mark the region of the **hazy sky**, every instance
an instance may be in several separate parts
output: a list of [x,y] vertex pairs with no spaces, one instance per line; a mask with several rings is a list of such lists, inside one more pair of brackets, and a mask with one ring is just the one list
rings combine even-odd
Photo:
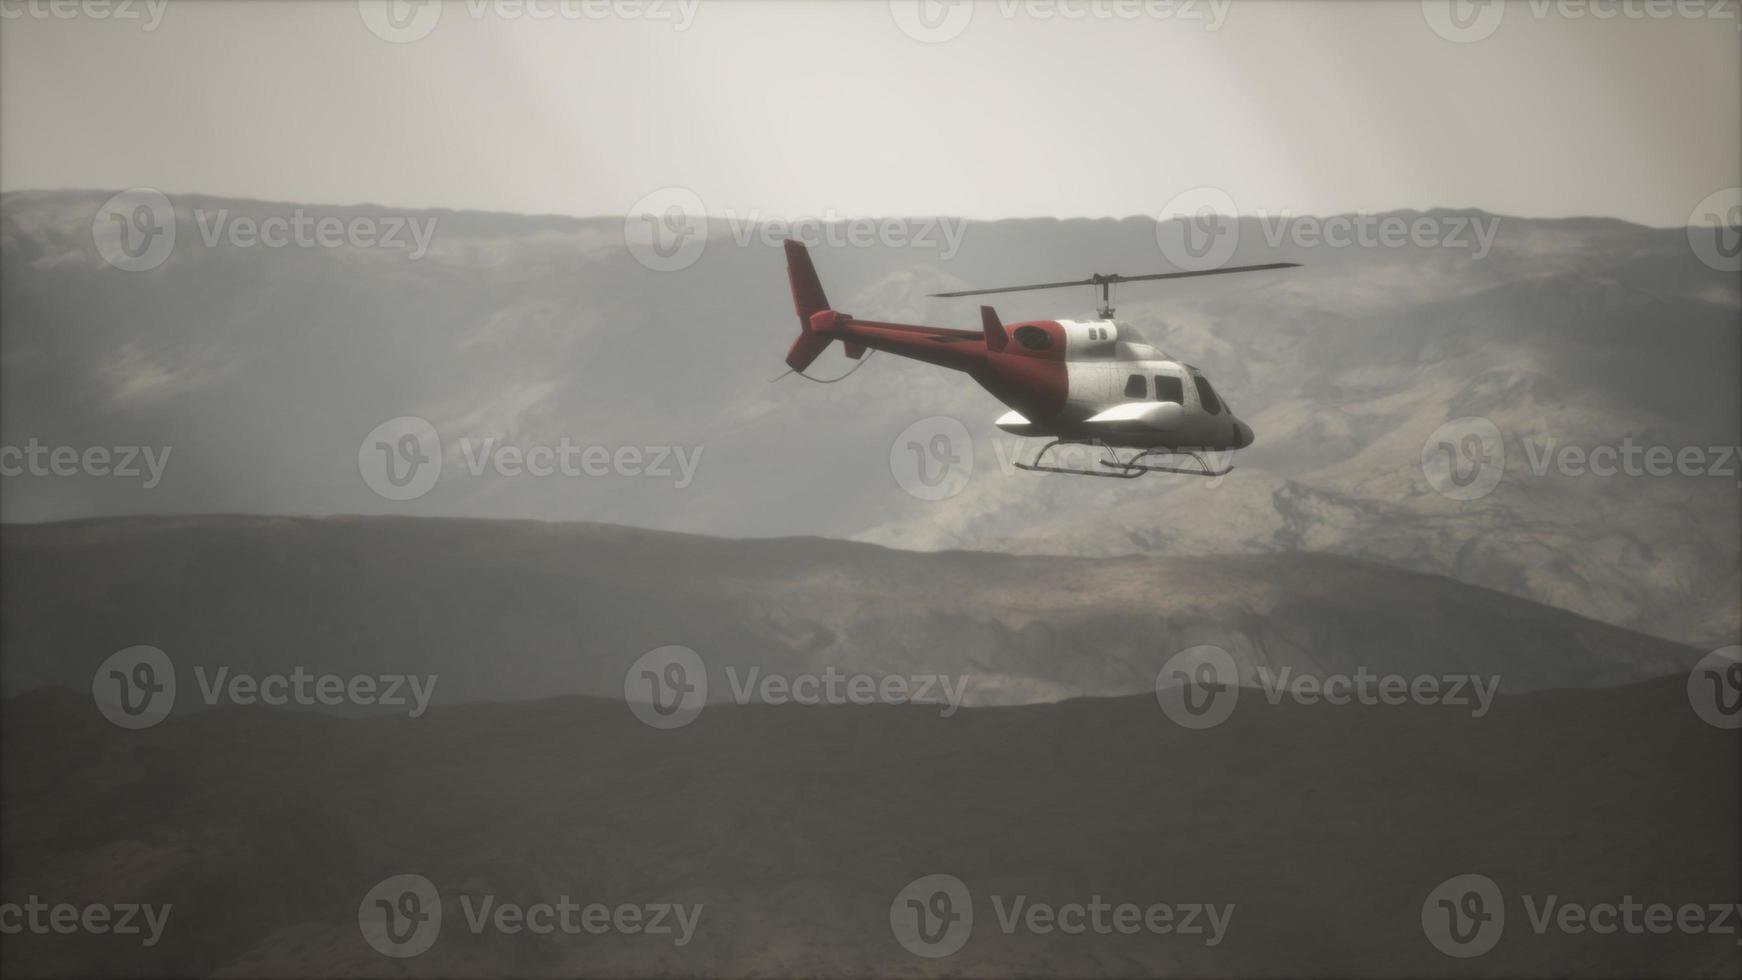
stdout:
[[936,3],[639,0],[615,6],[602,0],[470,0],[423,13],[418,3],[289,2],[0,0],[0,188],[130,187],[335,204],[355,202],[572,214],[623,214],[648,192],[672,184],[693,189],[713,214],[780,216],[956,214],[974,217],[1156,214],[1177,193],[1205,185],[1226,190],[1241,211],[1322,213],[1449,205],[1531,216],[1606,215],[1661,226],[1682,225],[1701,198],[1742,182],[1742,34],[1732,4],[1692,7],[1712,16],[1659,18],[1643,1],[1527,3],[1455,12],[1414,2],[1143,3],[1136,0],[989,0],[967,12]]

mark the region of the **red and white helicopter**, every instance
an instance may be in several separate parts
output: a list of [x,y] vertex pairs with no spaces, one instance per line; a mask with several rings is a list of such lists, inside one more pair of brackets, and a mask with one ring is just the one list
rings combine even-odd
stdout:
[[[982,306],[980,331],[862,320],[831,308],[803,243],[785,242],[790,284],[801,331],[785,358],[790,369],[801,374],[834,341],[841,341],[847,358],[861,359],[869,348],[965,372],[1011,410],[994,422],[998,428],[1017,435],[1051,438],[1031,462],[1016,465],[1030,471],[1129,479],[1154,471],[1216,478],[1233,468],[1212,469],[1202,453],[1236,451],[1253,444],[1254,430],[1238,419],[1199,369],[1171,359],[1113,316],[1109,293],[1113,284],[1293,268],[1292,262],[1134,276],[1096,274],[1089,279],[933,294],[941,298],[1083,286],[1100,287],[1102,303],[1097,320],[1044,320],[1004,325],[990,306]],[[1059,445],[1085,445],[1102,449],[1101,470],[1070,468],[1046,464],[1047,453]],[[1169,456],[1190,457],[1196,467],[1158,465],[1145,460]],[[1120,457],[1118,449],[1138,449],[1128,460]]]

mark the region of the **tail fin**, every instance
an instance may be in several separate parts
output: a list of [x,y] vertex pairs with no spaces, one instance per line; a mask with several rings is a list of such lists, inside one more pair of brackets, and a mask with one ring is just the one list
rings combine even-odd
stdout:
[[826,349],[833,338],[814,329],[812,319],[816,314],[829,311],[830,306],[810,259],[807,248],[800,242],[788,239],[785,243],[790,286],[801,332],[790,348],[785,361],[794,371],[803,371]]

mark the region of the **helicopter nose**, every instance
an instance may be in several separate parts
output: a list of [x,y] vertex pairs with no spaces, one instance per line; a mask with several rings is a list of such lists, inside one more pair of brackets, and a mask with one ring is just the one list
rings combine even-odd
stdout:
[[1240,421],[1236,421],[1234,425],[1234,449],[1242,449],[1248,447],[1254,442],[1255,434],[1251,427]]

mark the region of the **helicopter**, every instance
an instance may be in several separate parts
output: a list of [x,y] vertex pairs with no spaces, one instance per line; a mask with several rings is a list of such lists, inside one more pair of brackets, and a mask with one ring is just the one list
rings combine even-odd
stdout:
[[[1288,262],[1142,275],[1095,274],[1087,279],[930,294],[939,299],[1088,286],[1100,289],[1101,303],[1094,320],[1043,320],[1004,324],[991,306],[980,306],[981,329],[969,330],[864,320],[831,308],[803,242],[785,241],[789,283],[801,331],[784,358],[791,372],[816,381],[804,372],[834,341],[841,341],[846,357],[858,361],[871,349],[964,372],[1011,410],[993,422],[998,429],[1019,436],[1051,439],[1031,461],[1014,465],[1031,472],[1132,479],[1154,472],[1207,477],[1225,476],[1233,467],[1212,468],[1204,453],[1227,453],[1250,446],[1256,437],[1251,427],[1239,419],[1201,371],[1167,356],[1114,316],[1110,288],[1120,283],[1299,268]],[[1086,445],[1101,451],[1100,470],[1050,464],[1046,459],[1058,446]],[[1136,450],[1124,458],[1119,450]]]

